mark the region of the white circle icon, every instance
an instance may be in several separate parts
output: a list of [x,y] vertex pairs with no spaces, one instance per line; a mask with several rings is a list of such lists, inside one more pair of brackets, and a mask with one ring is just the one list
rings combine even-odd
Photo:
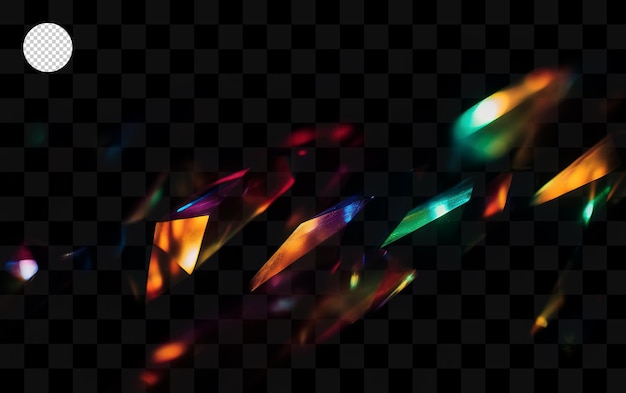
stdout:
[[73,49],[72,39],[66,30],[62,27],[53,23],[42,23],[32,28],[24,38],[23,51],[25,58],[29,65],[35,69],[42,72],[54,72],[63,68],[69,61],[72,55]]

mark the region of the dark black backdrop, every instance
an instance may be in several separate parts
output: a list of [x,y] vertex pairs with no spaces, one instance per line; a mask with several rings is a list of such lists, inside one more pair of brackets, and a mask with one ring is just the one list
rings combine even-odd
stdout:
[[[581,191],[532,209],[527,200],[544,183],[610,132],[619,131],[625,121],[621,97],[626,89],[625,31],[622,9],[605,1],[466,2],[456,1],[328,2],[244,1],[55,1],[3,2],[0,11],[0,255],[4,265],[23,241],[30,246],[41,268],[33,280],[21,286],[4,273],[0,287],[0,382],[14,391],[142,392],[140,377],[154,348],[198,326],[197,356],[187,356],[161,373],[154,391],[383,392],[387,391],[440,392],[622,391],[624,384],[624,206],[618,203],[598,212],[585,228],[579,218],[587,195]],[[474,199],[453,217],[395,243],[388,250],[419,271],[417,279],[387,305],[306,354],[277,357],[296,329],[289,318],[258,319],[236,310],[253,303],[267,308],[265,296],[248,292],[249,279],[294,228],[286,225],[294,212],[305,219],[354,194],[377,196],[344,234],[342,245],[375,247],[408,209],[471,176],[475,180]],[[288,157],[296,180],[294,187],[240,232],[190,278],[148,306],[133,296],[130,279],[144,286],[154,221],[219,174],[250,167],[263,173],[275,157]],[[578,76],[569,95],[537,137],[532,167],[515,173],[508,208],[502,215],[486,220],[479,217],[487,182],[511,168],[509,157],[489,165],[449,167],[452,151],[449,126],[466,108],[538,67],[572,66]],[[63,25],[73,37],[74,55],[65,70],[43,75],[28,67],[20,50],[25,33],[35,24],[48,21]],[[559,318],[533,338],[528,334],[535,318],[545,305],[560,273],[572,260],[568,296]],[[330,127],[334,124],[351,124],[351,138],[340,143],[320,139],[305,146],[306,156],[282,146],[292,130]],[[125,227],[122,222],[163,171],[170,171],[162,198],[146,219]],[[349,171],[338,187],[327,189],[327,184],[342,165]],[[483,233],[485,239],[463,253]],[[77,249],[73,259],[61,257]]]

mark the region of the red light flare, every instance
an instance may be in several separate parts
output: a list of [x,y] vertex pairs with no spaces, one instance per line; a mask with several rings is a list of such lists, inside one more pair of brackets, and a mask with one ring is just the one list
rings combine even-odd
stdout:
[[491,188],[492,188],[491,192],[489,193],[487,205],[484,214],[484,219],[503,211],[506,205],[508,194],[512,179],[512,173],[507,173],[499,176],[493,180]]
[[348,138],[352,133],[353,129],[350,125],[337,125],[331,132],[331,138],[332,140],[337,142],[341,142]]
[[305,130],[299,130],[295,131],[288,137],[287,144],[288,147],[297,147],[302,146],[311,142],[316,139],[316,132],[313,130],[303,129]]
[[341,183],[341,181],[349,172],[349,168],[345,165],[341,165],[337,171],[329,181],[325,188],[325,192],[327,193],[334,188],[338,187]]
[[341,263],[341,260],[338,260],[332,268],[330,272],[330,274],[334,274],[338,269]]
[[145,384],[149,386],[153,386],[158,382],[159,378],[157,374],[153,372],[147,370],[143,372],[142,373],[140,377],[141,379]]

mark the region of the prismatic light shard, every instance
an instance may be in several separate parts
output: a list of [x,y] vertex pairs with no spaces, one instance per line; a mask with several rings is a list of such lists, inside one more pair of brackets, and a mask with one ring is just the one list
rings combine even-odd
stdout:
[[285,159],[279,159],[274,170],[267,173],[250,173],[243,179],[241,195],[227,197],[219,208],[219,219],[210,221],[209,222],[198,260],[198,264],[204,263],[247,224],[255,218],[265,212],[275,201],[292,187],[295,181]]
[[207,226],[210,216],[226,196],[238,183],[248,170],[246,169],[220,179],[209,186],[201,195],[193,197],[174,212],[156,224],[154,232],[153,246],[149,264],[146,286],[146,300],[151,300],[157,297],[179,278],[181,271],[191,275],[196,266]]
[[619,158],[611,139],[607,136],[601,141],[586,152],[537,191],[532,201],[532,205],[538,205],[552,200],[605,176],[618,167],[620,162]]
[[169,215],[166,219],[171,220],[182,218],[190,218],[202,215],[211,215],[214,211],[224,199],[234,188],[238,184],[242,181],[243,176],[248,173],[249,169],[245,169],[220,179],[212,184],[202,193],[193,197],[181,206],[173,213]]
[[373,197],[352,197],[319,214],[311,219],[299,225],[295,230],[276,252],[261,268],[253,278],[251,282],[251,291],[253,291],[261,285],[303,256],[315,247],[320,244],[345,227],[363,208]]
[[519,83],[497,92],[476,104],[465,112],[458,118],[453,127],[453,134],[455,141],[461,152],[479,160],[493,160],[501,157],[518,143],[529,140],[533,133],[534,127],[540,115],[552,108],[561,100],[569,88],[572,79],[569,72],[560,70],[539,69],[529,74]]
[[150,259],[146,291],[148,300],[155,298],[165,290],[165,283],[171,283],[178,276],[180,269],[191,275],[195,267],[209,216],[199,216],[197,217],[160,222],[156,224],[154,235],[154,242]]
[[[286,192],[293,184],[294,180],[286,164],[280,161],[276,171],[265,174],[250,174],[248,168],[218,180],[201,193],[191,198],[155,225],[154,242],[151,254],[146,285],[146,300],[151,300],[157,297],[183,276],[181,272],[191,274],[199,265],[205,261],[252,219],[261,214],[280,196]],[[241,195],[233,195],[238,185],[242,188]]]
[[381,248],[386,246],[403,237],[404,237],[466,203],[470,200],[473,190],[473,180],[469,178],[460,183],[456,186],[421,205],[408,212],[398,225],[381,245]]

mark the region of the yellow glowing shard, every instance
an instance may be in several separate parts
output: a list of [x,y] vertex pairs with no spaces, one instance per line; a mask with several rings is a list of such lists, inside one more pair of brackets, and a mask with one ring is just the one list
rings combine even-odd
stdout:
[[358,285],[359,281],[359,273],[355,271],[355,272],[352,273],[350,280],[350,287],[353,291]]
[[171,361],[179,357],[185,353],[186,349],[186,345],[181,342],[172,342],[164,345],[156,349],[153,355],[153,363],[161,363]]
[[149,264],[146,288],[146,300],[151,300],[157,297],[178,279],[181,271],[191,274],[194,270],[209,217],[204,215],[195,217],[156,223],[152,250]]
[[185,271],[189,274],[193,272],[201,245],[205,229],[209,219],[209,216],[196,216],[198,217],[161,222],[157,223],[155,233],[154,244],[170,256],[171,260],[179,265]]
[[538,205],[550,201],[602,177],[614,170],[619,166],[619,159],[614,146],[609,137],[605,138],[586,152],[537,191],[531,205]]
[[541,316],[539,316],[536,320],[535,325],[536,325],[543,328],[547,327],[548,323],[548,322],[545,317]]
[[541,313],[537,318],[531,330],[530,334],[532,335],[536,334],[539,330],[548,326],[548,320],[552,318],[564,303],[565,296],[560,291],[553,295],[546,305]]
[[290,236],[275,253],[261,268],[252,279],[251,284],[251,291],[253,291],[261,285],[286,268],[317,246],[345,227],[363,208],[373,197],[359,198],[353,197],[342,202],[328,210],[299,225]]

